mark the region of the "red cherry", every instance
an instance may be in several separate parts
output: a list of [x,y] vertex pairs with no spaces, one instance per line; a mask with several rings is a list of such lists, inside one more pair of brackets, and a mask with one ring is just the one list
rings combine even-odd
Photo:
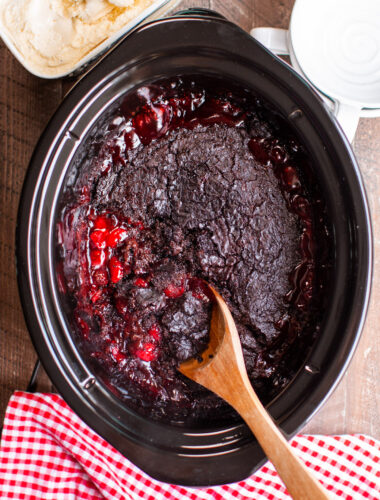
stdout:
[[158,341],[161,339],[161,335],[160,330],[157,325],[153,325],[148,331],[148,333],[154,340]]
[[99,230],[97,229],[90,234],[90,238],[94,246],[99,249],[104,249],[106,246],[106,242],[107,232],[103,230]]
[[132,121],[134,128],[143,144],[147,144],[153,140],[165,134],[169,127],[171,117],[170,116],[170,108],[162,105],[147,106],[134,117]]
[[146,343],[145,343],[142,349],[138,349],[135,351],[135,355],[142,360],[148,362],[152,361],[156,359],[158,354],[157,352],[157,348],[154,343],[148,342]]
[[109,268],[111,280],[114,284],[118,282],[123,278],[124,272],[123,264],[114,256],[110,258],[109,267]]
[[248,146],[251,152],[256,160],[263,164],[267,163],[269,159],[269,155],[266,149],[265,144],[265,140],[264,138],[254,137],[248,142]]
[[116,343],[113,342],[110,349],[112,355],[117,363],[119,363],[125,359],[125,357],[120,351],[116,344]]
[[293,209],[301,218],[306,220],[311,219],[311,213],[310,202],[304,197],[299,195],[295,195],[292,199],[291,201],[291,205]]
[[135,285],[136,286],[140,288],[147,288],[149,285],[147,281],[140,277],[136,279],[134,283]]
[[87,339],[90,331],[90,328],[87,322],[82,319],[77,313],[76,316],[76,320],[79,327],[84,337]]
[[94,222],[94,227],[97,229],[107,229],[109,224],[109,220],[107,216],[105,215],[101,215],[97,216]]
[[96,284],[100,286],[106,286],[108,283],[108,273],[106,269],[99,269],[95,271],[93,275],[93,279]]
[[90,257],[92,266],[96,268],[98,268],[102,266],[104,264],[105,260],[105,252],[102,250],[92,250],[90,253]]
[[274,163],[279,164],[284,163],[287,161],[288,157],[286,150],[282,147],[278,145],[275,145],[271,150],[269,154],[270,158]]
[[185,290],[185,288],[183,284],[179,286],[173,285],[175,284],[170,284],[166,289],[165,287],[164,292],[167,297],[174,299],[174,298],[178,298],[184,294]]
[[108,234],[107,239],[107,245],[112,248],[115,248],[118,244],[118,243],[122,241],[126,238],[127,234],[126,230],[122,228],[115,228]]
[[298,190],[301,186],[301,184],[297,173],[294,167],[290,166],[287,166],[282,170],[281,175],[282,181],[285,189],[289,191],[294,191]]
[[91,296],[91,300],[94,304],[101,298],[102,294],[102,290],[101,289],[97,289]]

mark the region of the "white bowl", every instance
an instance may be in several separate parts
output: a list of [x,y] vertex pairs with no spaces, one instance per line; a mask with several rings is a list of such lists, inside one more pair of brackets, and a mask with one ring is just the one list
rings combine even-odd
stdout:
[[350,141],[353,140],[360,117],[380,117],[380,0],[338,0],[296,0],[292,13],[289,30],[282,30],[274,28],[253,28],[250,34],[277,55],[289,55],[293,68],[312,84],[335,115]]

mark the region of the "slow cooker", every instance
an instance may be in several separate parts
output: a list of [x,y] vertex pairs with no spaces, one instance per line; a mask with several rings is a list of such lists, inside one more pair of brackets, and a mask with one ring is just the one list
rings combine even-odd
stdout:
[[54,265],[54,229],[58,198],[73,162],[81,146],[98,122],[121,96],[147,83],[179,75],[197,75],[218,78],[262,97],[282,116],[307,151],[325,201],[333,238],[332,277],[324,311],[321,330],[303,366],[292,381],[268,406],[271,415],[288,439],[301,429],[328,397],[342,376],[354,352],[364,321],[369,298],[372,266],[372,242],[369,209],[359,169],[349,143],[337,122],[305,80],[237,26],[211,11],[193,9],[140,27],[123,40],[74,86],[54,115],[40,139],[32,157],[26,177],[19,208],[17,232],[17,265],[19,289],[27,325],[37,352],[49,376],[61,395],[82,419],[136,465],[158,480],[184,485],[203,486],[230,483],[244,479],[261,466],[266,457],[244,423],[192,428],[160,423],[139,415],[127,407],[98,380],[78,351],[70,331],[70,326],[59,298]]

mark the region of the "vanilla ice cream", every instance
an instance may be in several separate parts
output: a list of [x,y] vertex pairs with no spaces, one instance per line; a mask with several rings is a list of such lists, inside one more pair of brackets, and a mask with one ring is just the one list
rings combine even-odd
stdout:
[[143,12],[147,8],[157,2],[152,0],[5,0],[0,0],[0,20],[3,30],[23,57],[36,72],[52,76],[71,70],[75,65],[79,61],[92,50]]

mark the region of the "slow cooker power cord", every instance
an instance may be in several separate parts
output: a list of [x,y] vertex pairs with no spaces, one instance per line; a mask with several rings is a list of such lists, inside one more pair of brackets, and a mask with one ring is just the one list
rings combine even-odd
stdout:
[[27,387],[26,390],[28,392],[34,393],[36,391],[37,385],[37,378],[39,370],[41,363],[39,358],[38,358],[34,366],[32,374]]
[[[36,392],[37,384],[37,378],[39,370],[39,369],[41,365],[40,359],[38,358],[34,366],[31,377],[27,386],[26,391],[32,393]],[[3,426],[1,426],[0,429],[0,437],[1,437]]]

